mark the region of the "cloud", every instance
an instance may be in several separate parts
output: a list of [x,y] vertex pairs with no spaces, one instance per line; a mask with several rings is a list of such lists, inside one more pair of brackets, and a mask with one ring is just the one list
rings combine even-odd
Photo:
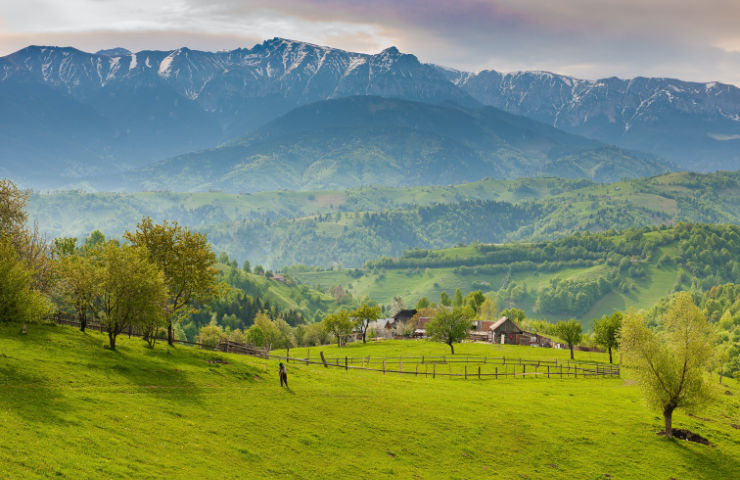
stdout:
[[669,76],[702,81],[716,80],[740,84],[740,37],[735,26],[740,15],[740,3],[735,0],[706,0],[702,2],[677,2],[673,0],[459,0],[453,1],[413,0],[159,0],[155,2],[139,0],[7,0],[0,5],[0,54],[6,54],[29,43],[70,44],[91,50],[119,45],[134,50],[145,48],[169,49],[181,46],[210,50],[250,46],[262,39],[280,36],[364,52],[376,52],[392,44],[419,56],[421,60],[467,70],[490,68],[499,70],[542,69],[588,78],[611,76]]

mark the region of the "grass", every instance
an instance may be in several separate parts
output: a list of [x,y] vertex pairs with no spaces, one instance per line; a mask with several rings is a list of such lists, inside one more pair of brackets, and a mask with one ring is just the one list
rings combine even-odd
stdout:
[[[716,447],[667,440],[655,434],[662,424],[658,415],[644,406],[638,389],[625,380],[503,380],[495,382],[419,378],[289,364],[290,390],[278,387],[276,361],[159,345],[151,351],[138,339],[121,338],[118,352],[103,348],[105,337],[97,332],[82,333],[69,327],[31,325],[28,335],[20,335],[18,324],[1,324],[0,329],[0,471],[1,478],[215,478],[305,479],[378,478],[470,479],[477,478],[619,478],[738,478],[740,471],[740,432],[729,425],[740,422],[740,389],[735,383],[723,388],[718,401],[697,418],[676,414],[675,428],[688,428],[708,438]],[[435,345],[409,343],[359,348],[399,349],[410,354]],[[217,358],[229,364],[208,363]]]

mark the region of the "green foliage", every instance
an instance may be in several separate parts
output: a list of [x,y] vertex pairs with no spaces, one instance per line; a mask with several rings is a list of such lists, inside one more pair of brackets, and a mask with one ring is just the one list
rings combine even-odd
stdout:
[[40,292],[34,288],[33,273],[19,257],[17,252],[6,238],[0,235],[0,322],[14,321],[19,322],[37,322],[52,311],[52,306],[48,299]]
[[363,343],[366,343],[366,335],[369,324],[377,320],[381,317],[381,308],[378,306],[371,306],[364,302],[356,311],[350,313],[350,315],[353,320],[355,325],[361,333],[363,338]]
[[604,316],[599,320],[595,321],[593,325],[593,330],[596,343],[602,346],[608,350],[610,363],[612,363],[612,349],[618,347],[619,343],[619,336],[621,328],[623,316],[621,312],[616,312],[610,316]]
[[711,396],[711,391],[706,382],[705,371],[714,354],[713,333],[711,326],[694,302],[689,293],[684,292],[677,295],[672,301],[663,318],[663,331],[657,332],[650,328],[642,315],[632,312],[626,314],[623,322],[621,342],[626,361],[634,367],[648,402],[663,413],[665,421],[665,433],[668,438],[672,438],[672,415],[675,409],[680,408],[691,410],[705,404]]
[[322,329],[326,332],[334,336],[337,340],[337,346],[341,347],[343,338],[351,333],[353,328],[353,323],[349,316],[349,312],[345,310],[341,310],[335,313],[327,315],[321,322]]
[[416,305],[416,309],[419,310],[426,308],[429,308],[430,304],[430,303],[427,297],[420,297]]
[[439,309],[432,319],[427,323],[426,328],[427,333],[432,340],[446,343],[450,348],[454,356],[454,343],[458,343],[467,338],[468,333],[472,326],[473,311],[468,307],[465,308],[459,307],[458,308],[450,309],[443,308]]
[[570,320],[558,322],[553,326],[552,331],[553,334],[569,345],[570,353],[570,358],[574,359],[573,350],[573,346],[579,343],[582,337],[582,325],[571,318]]

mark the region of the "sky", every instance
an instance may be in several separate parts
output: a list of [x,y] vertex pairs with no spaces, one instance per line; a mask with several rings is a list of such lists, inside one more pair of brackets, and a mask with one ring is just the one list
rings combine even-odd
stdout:
[[423,0],[1,0],[0,5],[0,55],[7,55],[30,44],[72,46],[89,52],[119,46],[134,51],[145,49],[170,50],[185,46],[193,49],[218,50],[248,47],[277,36],[366,53],[375,53],[392,45],[427,62],[468,71],[492,69],[504,72],[523,70],[545,70],[586,79],[645,76],[673,77],[695,81],[718,81],[740,85],[740,0],[459,0],[455,1]]

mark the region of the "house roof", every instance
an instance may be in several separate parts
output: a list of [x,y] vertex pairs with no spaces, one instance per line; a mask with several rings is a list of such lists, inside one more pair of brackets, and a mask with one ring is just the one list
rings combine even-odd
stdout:
[[393,314],[393,319],[396,321],[404,321],[404,322],[410,319],[417,313],[417,309],[404,309],[406,310],[401,310],[394,315]]
[[516,324],[507,317],[506,316],[502,316],[501,318],[492,325],[489,328],[490,331],[495,331],[501,327],[508,323],[516,329],[519,333],[523,332]]

